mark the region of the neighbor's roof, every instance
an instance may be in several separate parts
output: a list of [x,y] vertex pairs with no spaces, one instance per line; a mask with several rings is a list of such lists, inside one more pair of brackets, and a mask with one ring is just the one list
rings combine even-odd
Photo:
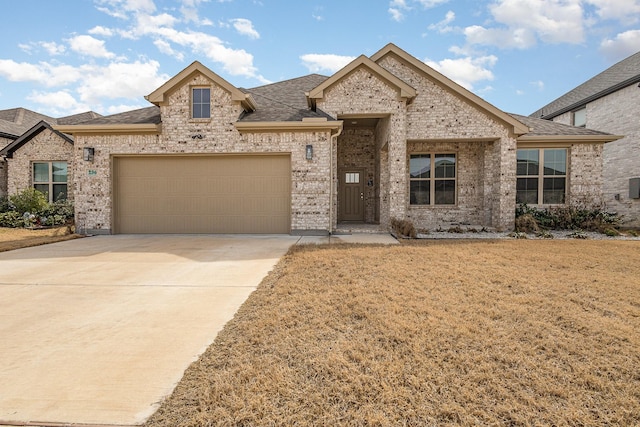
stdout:
[[[157,105],[144,108],[96,118],[80,123],[83,125],[99,125],[122,124],[158,124],[161,122],[160,109]],[[74,123],[59,123],[61,125],[72,124]]]
[[535,112],[530,115],[530,117],[537,117],[545,119],[551,119],[556,116],[583,106],[592,101],[602,97],[633,84],[640,82],[640,51],[621,61],[560,97]]
[[17,138],[42,120],[44,120],[50,123],[55,123],[56,119],[21,107],[19,108],[15,108],[3,110],[0,110],[0,132]]
[[0,152],[0,156],[5,156],[9,158],[13,158],[13,153],[37,135],[46,129],[48,129],[58,135],[68,143],[73,144],[73,140],[70,136],[53,129],[47,121],[41,120],[15,140],[4,147]]

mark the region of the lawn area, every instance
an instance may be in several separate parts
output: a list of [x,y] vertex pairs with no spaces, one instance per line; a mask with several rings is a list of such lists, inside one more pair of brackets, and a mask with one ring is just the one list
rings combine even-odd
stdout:
[[57,227],[42,229],[3,228],[0,228],[0,252],[12,250],[26,247],[35,246],[67,240],[79,237],[78,235],[72,233],[70,227],[66,226]]
[[391,247],[337,245],[294,247],[255,291],[204,354],[187,371],[173,393],[147,423],[147,427],[170,426],[414,426],[467,425],[517,426],[542,425],[569,426],[640,425],[640,241],[503,240],[499,241],[422,241]]

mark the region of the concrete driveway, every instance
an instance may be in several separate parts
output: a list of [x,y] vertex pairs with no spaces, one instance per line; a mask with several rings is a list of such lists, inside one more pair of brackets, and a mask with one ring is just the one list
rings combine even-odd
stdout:
[[274,236],[139,236],[123,235],[90,237],[55,244],[0,253],[0,424],[33,425],[87,424],[127,426],[141,424],[156,410],[161,400],[171,392],[187,368],[213,341],[217,334],[278,260],[298,238],[284,235]]

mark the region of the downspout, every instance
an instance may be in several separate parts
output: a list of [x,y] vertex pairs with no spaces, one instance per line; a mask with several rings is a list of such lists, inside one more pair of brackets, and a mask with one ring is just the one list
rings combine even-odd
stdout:
[[337,148],[337,139],[341,134],[343,130],[343,126],[340,126],[336,133],[330,136],[330,178],[331,176],[330,185],[330,196],[329,227],[329,235],[333,234],[332,233],[333,217],[333,209],[335,201],[334,198],[334,189],[335,185],[334,180],[334,171],[333,164],[334,154],[333,152],[334,140]]

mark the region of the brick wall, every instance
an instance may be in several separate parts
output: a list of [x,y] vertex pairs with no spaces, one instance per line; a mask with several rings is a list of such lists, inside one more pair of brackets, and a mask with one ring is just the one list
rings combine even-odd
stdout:
[[[112,190],[111,186],[112,156],[136,154],[199,154],[248,153],[291,153],[292,180],[291,213],[291,231],[329,230],[330,192],[330,141],[329,132],[248,133],[241,136],[233,125],[241,113],[241,107],[232,102],[228,93],[202,76],[198,76],[171,94],[167,106],[162,106],[162,135],[107,135],[97,136],[77,135],[75,157],[77,162],[76,197],[76,220],[78,228],[84,232],[97,233],[110,233],[112,229]],[[190,120],[190,85],[212,85],[212,120]],[[81,161],[83,146],[95,147],[95,157],[93,163]],[[315,157],[310,161],[305,158],[306,144],[313,144]],[[203,138],[192,138],[197,134]]]
[[[625,135],[623,139],[605,144],[603,154],[603,172],[604,178],[603,182],[604,202],[609,210],[617,212],[622,215],[625,226],[640,227],[640,199],[629,199],[629,179],[640,177],[640,88],[633,84],[614,93],[587,104],[587,127],[598,130],[618,135]],[[619,201],[615,198],[619,194]]]
[[32,167],[32,162],[45,161],[66,161],[68,164],[68,174],[67,178],[68,194],[68,199],[73,200],[74,196],[73,187],[73,166],[72,162],[73,152],[73,145],[49,129],[44,129],[29,141],[13,153],[13,157],[7,160],[7,191],[10,196],[20,191],[33,186]]

